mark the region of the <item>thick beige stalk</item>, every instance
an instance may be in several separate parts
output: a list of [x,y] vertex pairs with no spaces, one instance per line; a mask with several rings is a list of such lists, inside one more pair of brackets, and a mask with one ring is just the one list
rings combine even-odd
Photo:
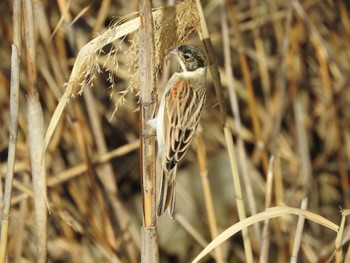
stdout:
[[155,100],[155,78],[154,43],[152,9],[152,4],[151,0],[139,0],[140,21],[139,36],[139,71],[140,105],[140,129],[141,139],[140,137],[141,148],[140,152],[141,166],[140,170],[141,172],[143,212],[143,225],[141,231],[141,263],[155,263],[159,262],[158,240],[156,229],[156,203],[155,196],[156,190],[155,142],[154,129],[148,125],[148,121],[153,118],[154,114]]

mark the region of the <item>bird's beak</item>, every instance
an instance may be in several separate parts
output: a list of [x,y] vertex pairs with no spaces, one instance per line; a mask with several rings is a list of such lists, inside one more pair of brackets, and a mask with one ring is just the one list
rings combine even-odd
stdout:
[[169,60],[171,55],[174,55],[177,59],[178,57],[178,53],[177,48],[172,48],[174,49],[168,49],[166,52],[166,57],[165,55],[166,62],[167,64]]
[[178,52],[177,48],[172,48],[174,49],[169,49],[168,51],[168,55],[171,55],[169,54],[173,55],[177,55],[178,53]]
[[175,58],[180,66],[182,70],[182,71],[186,72],[187,71],[186,67],[184,63],[181,59],[179,55],[179,51],[178,48],[173,48],[175,49],[170,49],[168,50],[167,59],[168,59],[170,55],[174,55],[175,57]]
[[172,54],[173,55],[177,58],[178,56],[178,52],[177,48],[172,48],[174,49],[168,49],[166,52],[166,58],[168,60]]

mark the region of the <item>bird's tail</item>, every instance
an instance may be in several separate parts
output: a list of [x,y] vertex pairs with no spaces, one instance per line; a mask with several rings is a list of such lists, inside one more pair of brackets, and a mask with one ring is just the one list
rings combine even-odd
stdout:
[[175,220],[175,212],[174,214],[175,208],[175,180],[177,167],[175,166],[172,170],[168,171],[167,169],[163,169],[161,177],[160,186],[160,190],[158,202],[157,212],[157,216],[159,217],[163,215],[168,208],[168,210],[169,214],[172,219]]

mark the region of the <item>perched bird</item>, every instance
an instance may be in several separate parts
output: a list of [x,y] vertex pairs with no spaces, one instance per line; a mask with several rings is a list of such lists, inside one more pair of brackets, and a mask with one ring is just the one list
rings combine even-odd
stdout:
[[160,190],[157,211],[157,216],[162,216],[169,207],[169,216],[174,220],[175,198],[175,180],[177,167],[177,163],[181,160],[187,151],[194,136],[199,123],[201,114],[206,98],[206,90],[205,86],[206,76],[206,58],[204,53],[200,48],[190,45],[182,45],[174,49],[170,50],[170,54],[174,55],[180,67],[180,71],[174,73],[168,82],[161,100],[157,116],[148,123],[156,130],[158,146],[158,157],[162,166],[162,172],[160,184]]

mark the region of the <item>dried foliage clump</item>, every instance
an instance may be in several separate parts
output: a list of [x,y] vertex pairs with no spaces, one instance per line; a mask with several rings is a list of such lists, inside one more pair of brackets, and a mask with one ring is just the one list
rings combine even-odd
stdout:
[[[172,69],[165,68],[167,50],[184,42],[209,47],[209,42],[200,44],[204,23],[208,26],[213,52],[208,54],[214,68],[219,67],[227,121],[222,123],[212,76],[208,74],[208,94],[197,139],[178,168],[176,222],[172,222],[167,216],[157,219],[161,262],[190,262],[204,250],[202,262],[249,262],[244,243],[249,239],[253,261],[268,262],[340,262],[350,260],[350,226],[346,223],[349,212],[350,110],[350,4],[346,1],[307,0],[235,1],[189,1],[178,1],[174,7],[155,1],[153,11],[156,71],[159,89],[163,88]],[[14,31],[12,17],[13,4],[28,1],[0,1],[0,151],[1,201],[8,168],[8,149],[16,149],[8,237],[7,256],[9,262],[37,262],[37,251],[46,249],[37,239],[44,228],[36,228],[36,217],[40,217],[34,199],[38,198],[33,173],[44,167],[31,154],[44,144],[47,193],[46,201],[51,210],[47,218],[47,262],[140,262],[140,227],[142,223],[139,171],[139,120],[136,111],[138,99],[138,0],[107,1],[33,1],[35,52],[23,39],[21,48],[12,57],[20,65],[18,105],[10,105],[11,80],[14,64],[11,59],[11,46],[26,29]],[[35,142],[31,133],[40,126],[30,118],[34,113],[28,105],[33,97],[44,113],[37,116],[44,120],[44,129],[48,126],[46,141]],[[242,196],[238,196],[232,181],[232,152],[235,156],[242,186]],[[9,117],[10,107],[19,106],[17,144],[13,145],[13,121]],[[235,201],[243,203],[248,217],[240,221]],[[235,148],[227,157],[227,137],[233,140]],[[34,52],[37,63],[32,65],[29,56]],[[197,8],[201,3],[204,11],[204,20]],[[36,95],[27,99],[33,89]],[[108,88],[115,91],[111,97]],[[242,238],[242,230],[248,235]]]
[[[127,91],[133,92],[138,90],[138,34],[133,34],[138,28],[140,23],[139,18],[130,19],[138,14],[136,14],[125,17],[114,22],[103,32],[83,47],[80,51],[70,78],[69,85],[78,85],[82,88],[79,93],[83,93],[83,88],[94,85],[92,84],[96,74],[101,72],[98,58],[101,54],[104,47],[117,39],[127,40],[132,43],[128,49],[123,54],[122,59],[132,76]],[[179,43],[183,43],[190,35],[200,30],[199,19],[195,3],[192,1],[183,1],[175,6],[161,7],[154,9],[153,14],[156,54],[155,52],[155,59],[156,67],[159,71],[163,63],[166,52],[169,48],[176,47]],[[121,56],[120,43],[115,45],[106,54],[107,57],[103,66],[110,72],[108,79],[113,87],[115,83],[113,76],[118,70],[118,56]],[[117,103],[117,106],[125,102],[126,90],[120,93],[123,94]],[[132,34],[131,38],[127,38],[128,34]]]
[[[153,13],[154,29],[155,55],[155,65],[158,74],[163,63],[168,50],[177,46],[185,41],[192,34],[200,30],[199,18],[196,6],[194,1],[184,1],[175,6],[164,7],[156,9]],[[132,41],[130,48],[125,55],[129,65],[133,67],[133,71],[135,72],[132,77],[128,88],[132,91],[138,88],[138,37],[136,34]]]

